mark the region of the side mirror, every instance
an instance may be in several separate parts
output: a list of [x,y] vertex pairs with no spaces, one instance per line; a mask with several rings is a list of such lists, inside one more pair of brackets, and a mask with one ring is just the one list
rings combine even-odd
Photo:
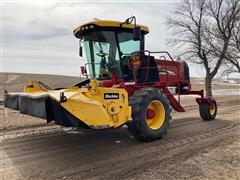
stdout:
[[83,57],[83,53],[82,42],[83,41],[79,40],[79,56],[82,57]]
[[134,27],[133,32],[133,40],[136,41],[141,40],[141,28],[139,27]]
[[83,76],[87,76],[87,71],[85,66],[81,66],[80,69],[81,73]]

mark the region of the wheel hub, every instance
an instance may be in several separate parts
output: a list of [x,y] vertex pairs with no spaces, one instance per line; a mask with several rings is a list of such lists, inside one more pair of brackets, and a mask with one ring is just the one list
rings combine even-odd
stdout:
[[154,101],[150,102],[147,108],[146,115],[145,113],[146,122],[149,128],[155,130],[159,129],[163,125],[165,118],[165,109],[162,102],[158,100],[152,100]]
[[148,109],[147,112],[146,117],[147,115],[147,119],[151,119],[154,118],[155,114],[155,111],[151,109]]
[[212,116],[215,112],[215,107],[214,103],[211,103],[210,106],[209,111]]

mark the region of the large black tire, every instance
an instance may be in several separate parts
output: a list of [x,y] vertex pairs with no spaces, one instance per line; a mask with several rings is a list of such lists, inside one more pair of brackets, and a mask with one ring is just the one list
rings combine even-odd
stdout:
[[[159,90],[154,88],[144,88],[135,92],[129,99],[129,104],[131,105],[132,109],[132,121],[127,124],[130,132],[136,139],[143,141],[151,141],[160,138],[165,134],[167,133],[167,128],[169,127],[170,115],[170,107],[169,102],[165,95]],[[149,118],[148,114],[146,114],[149,109],[150,106],[154,109],[156,110],[156,114],[151,118]],[[149,123],[148,120],[152,120],[152,124]],[[154,123],[155,119],[157,121]],[[160,115],[164,114],[164,116]],[[159,119],[160,121],[157,120]]]
[[211,104],[207,103],[208,102],[203,102],[199,104],[199,112],[202,119],[206,121],[214,120],[217,114],[217,108],[218,110],[217,104],[215,100],[212,100]]

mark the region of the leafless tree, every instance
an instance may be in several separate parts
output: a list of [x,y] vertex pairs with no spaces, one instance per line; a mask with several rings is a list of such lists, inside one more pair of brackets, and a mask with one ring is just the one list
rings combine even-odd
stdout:
[[232,39],[231,37],[230,42],[228,50],[226,54],[226,63],[232,65],[232,70],[238,72],[240,72],[240,16],[238,16],[238,20],[235,25],[233,30]]
[[240,10],[240,0],[182,0],[176,7],[176,9],[172,16],[168,19],[167,23],[172,31],[172,37],[169,42],[172,44],[177,45],[177,49],[185,59],[187,59],[194,63],[200,64],[204,66],[206,72],[205,81],[206,96],[212,96],[212,80],[219,70],[225,64],[230,64],[232,68],[240,72],[239,65],[239,32]]

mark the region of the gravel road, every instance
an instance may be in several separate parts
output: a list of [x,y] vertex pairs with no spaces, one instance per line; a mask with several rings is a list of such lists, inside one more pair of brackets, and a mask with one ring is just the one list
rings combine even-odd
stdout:
[[[0,145],[0,180],[12,180],[19,179],[23,180],[42,179],[48,179],[52,180],[61,179],[154,179],[228,179],[234,179],[239,180],[240,174],[240,88],[239,85],[214,84],[214,90],[219,107],[219,111],[216,120],[210,121],[202,121],[199,116],[198,107],[194,97],[189,96],[182,99],[182,103],[186,109],[186,113],[178,113],[174,112],[169,131],[162,139],[153,142],[145,143],[136,141],[128,132],[126,126],[116,130],[95,131],[79,129],[65,128],[52,124],[48,124],[43,120],[20,114],[15,111],[8,110],[6,118],[4,108],[0,106],[0,136],[1,140]],[[1,89],[7,88],[9,92],[18,91],[32,75],[11,74],[5,77],[7,83],[3,84]],[[35,79],[39,79],[48,83],[51,87],[60,86],[65,87],[67,83],[61,82],[58,76],[41,75],[34,75]],[[202,84],[197,81],[193,86],[196,89],[202,88]],[[76,82],[77,78],[66,77],[69,81]]]
[[240,177],[240,130],[239,113],[240,105],[238,96],[230,96],[225,98],[217,97],[220,105],[217,120],[206,122],[201,120],[198,114],[196,105],[191,104],[187,106],[188,113],[174,113],[170,128],[167,135],[162,139],[148,143],[137,142],[133,137],[131,137],[125,127],[115,130],[96,131],[82,130],[76,130],[69,128],[63,128],[54,125],[46,126],[35,126],[17,129],[5,130],[1,137],[1,176],[3,180],[16,179],[236,179]]

